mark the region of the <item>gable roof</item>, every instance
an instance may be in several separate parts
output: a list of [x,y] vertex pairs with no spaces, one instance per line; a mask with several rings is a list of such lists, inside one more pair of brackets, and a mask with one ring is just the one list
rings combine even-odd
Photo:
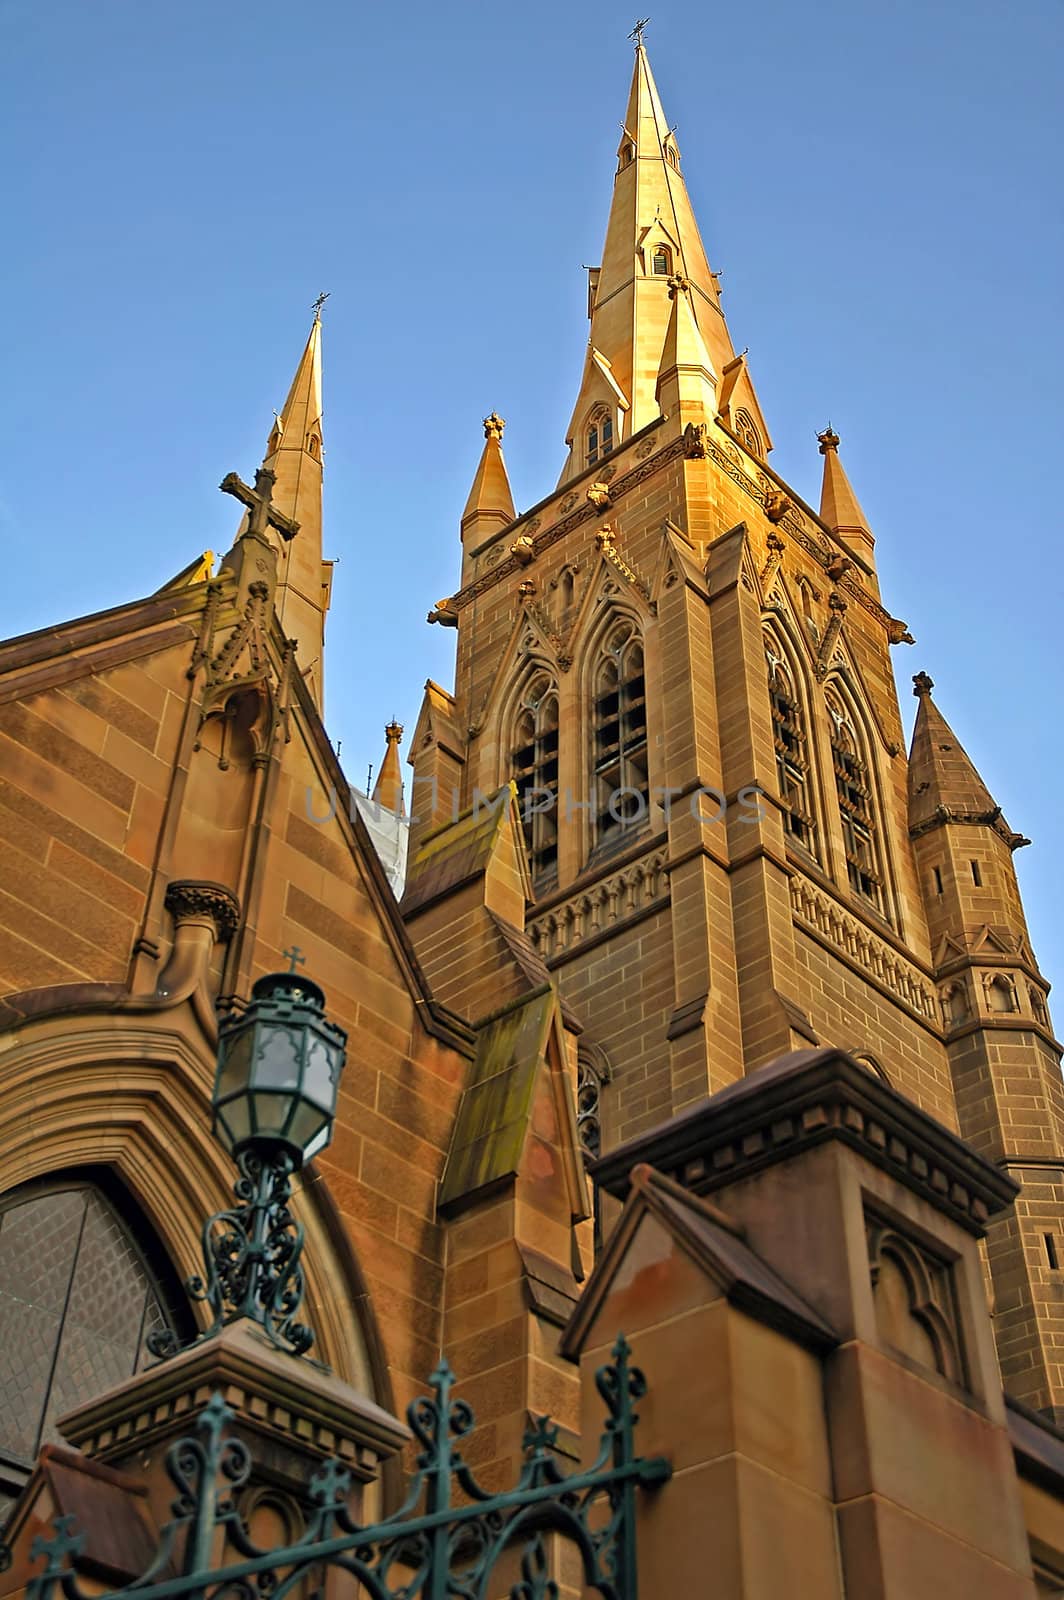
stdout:
[[753,1317],[784,1332],[812,1349],[827,1350],[838,1343],[838,1336],[820,1314],[745,1242],[743,1229],[719,1208],[697,1197],[644,1162],[631,1170],[629,1195],[620,1218],[594,1268],[580,1302],[565,1331],[560,1346],[562,1354],[576,1358],[621,1267],[643,1217],[653,1216],[731,1303]]

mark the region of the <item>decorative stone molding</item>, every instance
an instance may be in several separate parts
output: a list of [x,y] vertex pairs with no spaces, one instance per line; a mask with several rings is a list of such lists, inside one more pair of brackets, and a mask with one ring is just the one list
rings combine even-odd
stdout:
[[206,881],[180,880],[169,883],[165,895],[165,905],[178,927],[187,922],[208,919],[213,923],[217,940],[221,942],[229,940],[237,930],[240,920],[240,907],[236,897],[222,885]]
[[606,928],[642,911],[667,904],[669,897],[665,851],[656,851],[558,904],[528,924],[528,934],[540,955],[548,962],[594,937]]
[[[902,1354],[934,1370],[954,1383],[964,1383],[966,1375],[951,1267],[916,1240],[867,1210],[864,1217],[870,1272],[879,1329],[884,1341]],[[896,1303],[897,1297],[890,1292],[891,1280],[901,1291],[902,1306]]]
[[645,1161],[697,1194],[708,1195],[820,1144],[835,1140],[849,1147],[977,1237],[983,1237],[992,1216],[1012,1205],[1021,1186],[952,1132],[841,1051],[829,1048],[795,1052],[746,1075],[656,1130],[617,1147],[591,1166],[592,1177],[605,1191],[622,1200],[629,1190],[633,1165]]
[[935,987],[919,969],[858,919],[845,911],[833,897],[796,871],[789,881],[793,918],[825,943],[838,951],[902,1005],[923,1020],[938,1026],[939,1012]]

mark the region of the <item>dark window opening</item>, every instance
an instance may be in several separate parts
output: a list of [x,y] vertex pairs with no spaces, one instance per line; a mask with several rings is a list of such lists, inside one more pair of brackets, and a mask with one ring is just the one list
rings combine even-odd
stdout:
[[595,800],[595,845],[607,845],[649,818],[649,792],[646,691],[643,650],[634,625],[625,623],[612,634],[597,673],[593,705],[593,757]]
[[936,895],[943,895],[943,882],[941,870],[938,866],[932,868]]
[[1051,1232],[1043,1235],[1046,1255],[1049,1268],[1054,1271],[1059,1270],[1058,1256],[1054,1236]]
[[979,864],[976,860],[971,860],[970,865],[972,874],[973,882],[976,887],[982,887],[982,882],[981,872]]
[[787,834],[815,855],[815,822],[809,801],[808,768],[804,722],[800,702],[781,661],[769,652],[769,687],[779,794],[784,806],[784,824]]
[[604,408],[594,414],[590,422],[587,433],[587,465],[593,465],[608,455],[614,447],[613,420]]
[[518,802],[533,882],[541,891],[556,880],[558,851],[559,740],[557,696],[550,681],[543,676],[530,685],[518,718],[511,768],[518,792]]
[[876,827],[867,765],[861,755],[855,728],[849,715],[834,703],[829,703],[832,723],[832,754],[848,878],[851,889],[882,913],[884,909],[883,881],[877,866],[875,835]]
[[667,247],[657,246],[652,253],[652,275],[667,277],[672,273],[672,260],[671,253]]

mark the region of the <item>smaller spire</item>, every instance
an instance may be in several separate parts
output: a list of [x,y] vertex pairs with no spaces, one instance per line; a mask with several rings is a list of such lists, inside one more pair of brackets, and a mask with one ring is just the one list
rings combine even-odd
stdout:
[[838,454],[840,439],[829,423],[827,428],[817,435],[819,452],[825,458],[820,511],[821,520],[852,550],[871,566],[873,559],[875,542],[864,513],[849,482]]
[[908,770],[909,795],[908,818],[910,834],[919,834],[950,823],[982,824],[991,827],[1014,849],[1030,841],[1011,831],[976,768],[932,699],[933,681],[924,671],[913,676],[913,691],[919,702],[909,755]]
[[399,747],[404,731],[403,727],[394,719],[385,727],[386,749],[372,794],[373,801],[385,809],[400,815],[405,815]]
[[681,274],[675,274],[668,279],[671,310],[663,346],[656,383],[655,395],[663,415],[681,414],[682,420],[704,420],[716,414],[716,375],[691,302],[689,281]]
[[483,421],[485,441],[480,460],[461,520],[462,539],[475,545],[515,520],[516,514],[501,445],[505,422],[494,410]]

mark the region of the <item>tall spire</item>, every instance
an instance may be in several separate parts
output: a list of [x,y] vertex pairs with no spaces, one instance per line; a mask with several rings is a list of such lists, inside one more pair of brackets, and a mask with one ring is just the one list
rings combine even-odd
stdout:
[[821,519],[845,544],[870,565],[873,560],[875,540],[841,463],[838,452],[840,439],[829,424],[827,429],[818,435],[819,450],[824,458],[824,466],[820,512]]
[[607,408],[614,444],[630,436],[659,415],[656,389],[663,347],[671,313],[668,279],[678,273],[688,282],[692,318],[709,353],[711,370],[718,375],[736,358],[720,305],[719,283],[709,264],[681,172],[678,140],[665,115],[640,32],[637,40],[633,76],[622,129],[613,196],[601,266],[591,271],[589,301],[591,324],[589,344],[580,390],[566,438],[573,450],[562,479],[585,469],[585,436],[589,419],[597,407]]
[[405,814],[399,747],[405,729],[394,718],[386,727],[386,749],[372,794],[373,801],[384,808],[399,815]]
[[264,464],[276,474],[272,503],[299,523],[299,533],[281,551],[276,607],[285,635],[297,640],[297,664],[321,709],[323,697],[324,620],[329,604],[332,564],[322,560],[322,431],[321,306],[318,300],[312,327],[286,400],[270,431]]

